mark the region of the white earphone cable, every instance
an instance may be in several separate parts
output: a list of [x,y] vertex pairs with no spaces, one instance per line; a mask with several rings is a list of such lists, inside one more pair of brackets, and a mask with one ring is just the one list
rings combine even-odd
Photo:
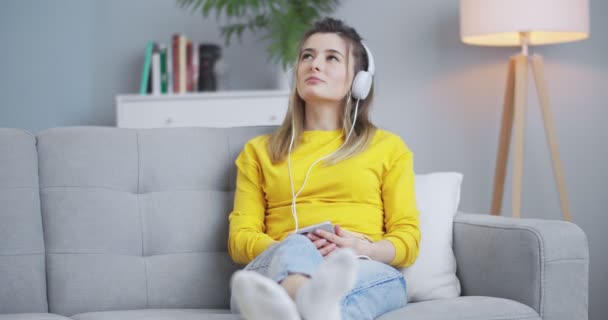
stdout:
[[290,156],[294,140],[295,122],[292,115],[292,130],[291,139],[288,151],[288,168],[290,184],[292,197],[291,210],[291,212],[295,222],[295,232],[297,232],[298,228],[298,223],[297,214],[295,211],[295,207],[294,203],[295,201],[294,184],[291,169],[291,165]]
[[297,198],[304,188],[308,179],[310,173],[313,167],[320,161],[326,159],[330,157],[336,153],[346,144],[354,129],[358,113],[358,107],[360,99],[357,99],[355,106],[355,112],[352,124],[350,130],[341,146],[331,153],[330,154],[320,158],[313,162],[308,169],[301,187],[296,194],[294,191],[294,185],[291,167],[291,157],[290,157],[294,141],[294,133],[295,129],[293,117],[292,118],[292,132],[291,139],[288,152],[288,170],[292,196],[291,208],[291,212],[294,219],[295,225],[295,232],[297,232],[299,228],[298,221],[296,205],[296,200]]

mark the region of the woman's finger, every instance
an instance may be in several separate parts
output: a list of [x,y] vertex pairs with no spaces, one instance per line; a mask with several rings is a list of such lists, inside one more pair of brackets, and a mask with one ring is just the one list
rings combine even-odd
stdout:
[[327,240],[322,238],[319,239],[313,242],[313,243],[317,249],[320,249],[327,245]]
[[315,241],[321,239],[322,239],[322,238],[318,236],[313,234],[314,233],[308,233],[307,236],[311,241]]
[[335,245],[337,244],[331,243],[326,246],[320,249],[319,248],[319,253],[320,251],[321,255],[325,257],[326,256],[338,247]]
[[329,242],[334,243],[340,246],[344,245],[344,238],[341,237],[337,235],[333,234],[321,229],[317,229],[315,232],[315,235],[324,238],[328,240]]
[[344,229],[343,229],[338,225],[336,225],[335,228],[335,233],[340,236],[343,237],[347,235],[347,234]]

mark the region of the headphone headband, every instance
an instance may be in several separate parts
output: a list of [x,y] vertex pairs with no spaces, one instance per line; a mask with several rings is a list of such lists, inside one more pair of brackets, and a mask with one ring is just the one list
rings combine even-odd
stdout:
[[375,73],[375,66],[373,57],[371,52],[367,46],[366,47],[365,43],[361,42],[362,45],[365,50],[368,62],[368,66],[367,71],[368,72],[373,76]]

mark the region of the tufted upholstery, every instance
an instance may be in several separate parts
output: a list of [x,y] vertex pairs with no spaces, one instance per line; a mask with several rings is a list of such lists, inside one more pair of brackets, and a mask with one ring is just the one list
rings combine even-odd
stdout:
[[[38,136],[38,150],[40,157],[40,193],[47,248],[49,308],[52,313],[69,315],[92,310],[98,311],[152,308],[206,308],[227,309],[229,276],[237,268],[227,254],[226,235],[232,202],[235,178],[234,166],[224,165],[233,162],[245,141],[251,137],[251,130],[205,128],[166,130],[151,129],[135,130],[97,127],[86,130],[75,128],[50,129]],[[259,133],[267,132],[268,128],[259,128]]]
[[1,206],[0,215],[0,313],[37,312],[48,312],[46,291],[44,245],[38,186],[38,166],[35,137],[21,130],[7,129],[0,128],[0,201]]

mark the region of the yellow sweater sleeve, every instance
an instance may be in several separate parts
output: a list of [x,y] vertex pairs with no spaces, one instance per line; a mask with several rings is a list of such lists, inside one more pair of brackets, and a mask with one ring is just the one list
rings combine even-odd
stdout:
[[266,228],[264,221],[265,215],[265,203],[263,191],[261,188],[262,175],[252,150],[246,146],[241,153],[235,162],[237,169],[237,176],[233,210],[229,217],[229,227],[228,252],[232,259],[238,264],[247,264],[275,242],[271,237],[265,234]]
[[419,250],[420,236],[418,212],[415,195],[415,186],[413,164],[413,156],[410,150],[404,144],[405,150],[390,165],[384,176],[381,190],[384,207],[384,223],[386,231],[383,239],[389,241],[395,246],[395,257],[389,264],[399,268],[409,266],[414,263],[418,255]]

